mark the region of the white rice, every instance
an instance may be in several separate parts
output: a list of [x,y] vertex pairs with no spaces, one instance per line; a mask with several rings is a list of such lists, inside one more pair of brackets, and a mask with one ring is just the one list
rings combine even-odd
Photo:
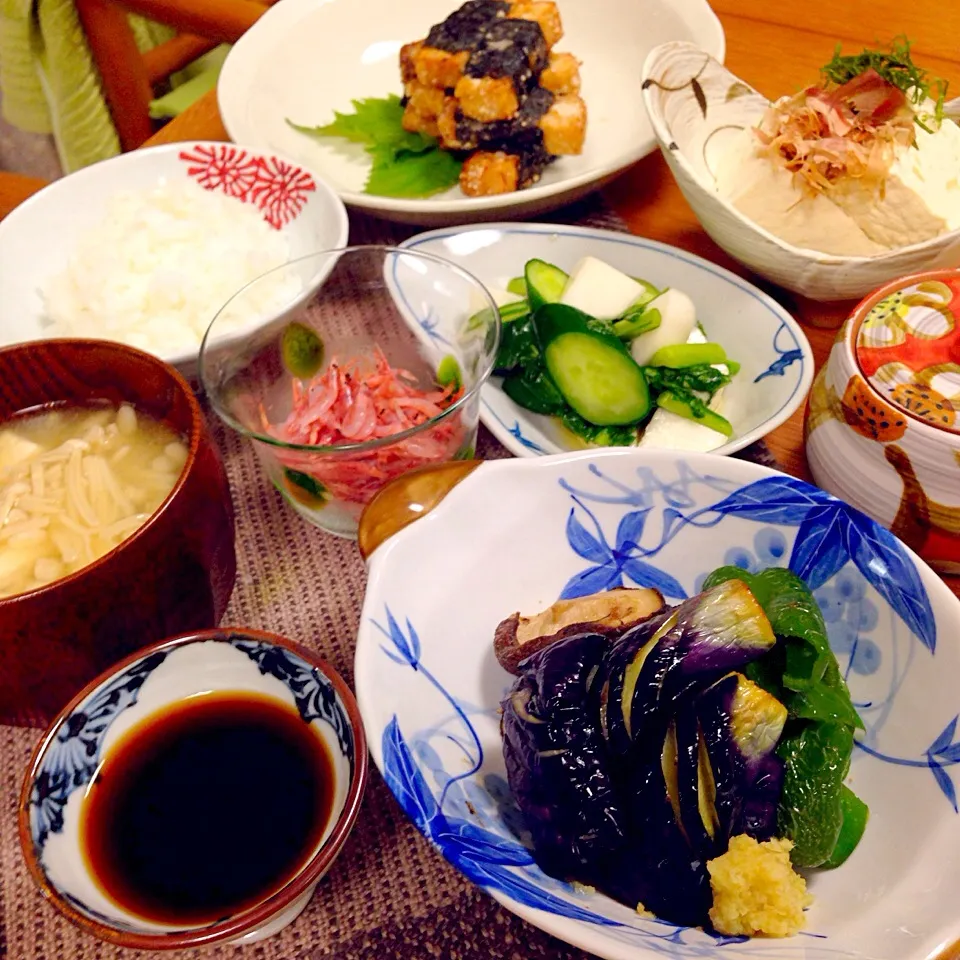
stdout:
[[[111,198],[105,219],[81,236],[65,270],[52,278],[41,292],[45,309],[45,336],[93,336],[119,341],[162,356],[196,352],[213,317],[243,285],[289,260],[289,244],[283,234],[265,222],[256,207],[185,180],[140,191],[121,191]],[[257,298],[243,297],[243,310],[233,310],[221,329],[224,333],[271,314],[294,298],[302,287],[291,269],[271,282],[260,283]]]

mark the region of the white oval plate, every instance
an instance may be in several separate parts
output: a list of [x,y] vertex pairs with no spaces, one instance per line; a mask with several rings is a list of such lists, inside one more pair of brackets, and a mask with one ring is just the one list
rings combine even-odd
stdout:
[[[812,351],[803,332],[787,311],[756,287],[727,270],[677,248],[628,234],[573,226],[504,223],[433,231],[412,237],[400,246],[450,259],[469,271],[489,288],[503,290],[510,278],[522,274],[525,261],[538,257],[569,271],[583,256],[592,255],[631,275],[641,276],[660,287],[674,287],[690,295],[709,338],[720,343],[743,367],[724,392],[724,414],[734,426],[734,437],[712,453],[729,455],[756,441],[788,419],[805,398],[815,372]],[[503,393],[500,378],[494,377],[483,389],[481,415],[484,425],[516,456],[538,456],[574,450],[574,442],[554,419],[523,409]]]
[[[92,165],[56,181],[25,201],[0,222],[0,346],[49,337],[41,292],[51,278],[65,269],[81,236],[104,220],[109,200],[120,190],[144,191],[170,181],[191,179],[206,189],[223,193],[254,208],[287,238],[290,260],[346,244],[349,228],[346,210],[331,187],[278,154],[233,144],[200,141],[170,144],[136,150]],[[200,343],[194,351],[178,349],[157,353],[160,359],[177,367],[186,378],[195,377]]]
[[218,102],[223,121],[233,140],[285,153],[330,182],[347,204],[395,221],[434,224],[530,215],[558,207],[594,189],[657,147],[640,95],[640,69],[649,50],[668,40],[687,39],[722,59],[726,48],[722,27],[705,0],[603,0],[602,11],[590,0],[559,0],[565,34],[556,49],[572,52],[582,61],[583,94],[588,110],[587,142],[582,156],[562,158],[548,168],[539,184],[517,193],[481,198],[466,198],[458,188],[425,199],[394,199],[362,193],[370,162],[361,147],[335,141],[320,141],[289,128],[286,119],[309,126],[330,122],[334,111],[350,111],[350,100],[402,92],[398,62],[400,45],[418,39],[460,5],[456,0],[417,0],[416,4],[387,0],[287,0],[272,7],[231,49],[218,82]]
[[[706,958],[713,960],[921,960],[960,936],[955,894],[960,887],[960,817],[957,813],[960,603],[933,572],[884,528],[815,487],[744,460],[664,451],[608,450],[529,460],[487,461],[460,483],[431,513],[408,526],[373,552],[356,648],[355,686],[372,756],[401,806],[423,834],[468,878],[526,921],[607,960]],[[809,885],[814,898],[804,934],[782,940],[725,938],[647,918],[599,893],[580,890],[546,876],[534,863],[522,839],[522,821],[505,780],[497,708],[513,681],[492,653],[497,622],[515,611],[535,612],[558,598],[617,585],[657,585],[672,603],[696,592],[706,573],[728,562],[746,567],[789,566],[814,588],[835,651],[865,723],[849,779],[872,812],[864,839],[843,867],[811,872]]]

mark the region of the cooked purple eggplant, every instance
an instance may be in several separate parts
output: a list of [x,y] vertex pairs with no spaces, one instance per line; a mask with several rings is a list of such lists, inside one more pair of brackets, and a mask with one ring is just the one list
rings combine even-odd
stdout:
[[504,701],[501,725],[508,782],[534,840],[537,861],[545,872],[563,879],[583,879],[592,873],[594,865],[623,843],[622,817],[607,766],[607,757],[594,712],[587,709],[591,684],[609,640],[600,634],[586,633],[561,640],[529,657],[520,666],[521,676],[510,695]]
[[732,836],[745,833],[761,841],[774,836],[778,801],[783,781],[783,765],[775,753],[787,716],[786,708],[774,697],[738,672],[724,677],[698,696],[693,703],[685,703],[678,714],[679,797],[682,820],[693,849],[709,859],[725,851]]
[[744,832],[761,841],[774,835],[784,767],[775,752],[786,720],[786,708],[772,695],[737,671],[769,651],[777,642],[766,615],[744,582],[731,579],[621,631],[585,631],[554,641],[519,664],[520,678],[503,704],[502,730],[508,779],[533,838],[536,860],[549,875],[590,884],[633,908],[641,904],[662,919],[682,925],[708,925],[712,894],[706,862],[726,852],[731,837]]
[[624,784],[627,835],[626,841],[614,855],[597,865],[589,881],[615,899],[635,908],[641,905],[662,919],[673,923],[694,926],[706,923],[711,901],[711,892],[705,860],[695,855],[680,822],[675,729],[670,724],[659,748],[649,749],[627,769]]
[[777,642],[767,618],[745,583],[731,579],[627,631],[610,649],[600,670],[600,691],[601,728],[611,750],[618,754],[626,753],[634,742],[642,741],[664,716],[671,715],[682,697],[761,656]]

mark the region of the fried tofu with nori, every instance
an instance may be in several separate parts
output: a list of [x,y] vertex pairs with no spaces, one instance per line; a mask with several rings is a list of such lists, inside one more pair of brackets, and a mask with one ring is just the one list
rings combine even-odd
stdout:
[[440,23],[432,26],[425,39],[404,45],[400,52],[400,68],[405,90],[403,128],[439,139],[440,147],[465,156],[460,177],[461,190],[468,196],[484,196],[512,192],[538,181],[544,168],[559,155],[580,153],[586,131],[586,107],[580,96],[580,63],[572,53],[552,53],[550,48],[564,35],[559,10],[553,0],[469,0]]
[[401,73],[401,79],[405,85],[417,79],[416,60],[416,55],[423,46],[423,41],[416,41],[403,45],[401,48],[399,58]]
[[462,112],[454,111],[455,124],[447,139],[456,141],[462,149],[504,150],[514,153],[523,153],[531,149],[542,147],[543,135],[539,127],[540,120],[552,105],[554,98],[550,92],[540,87],[536,87],[523,97],[514,116],[506,121],[482,122],[466,117]]
[[451,52],[424,44],[413,56],[416,78],[421,84],[441,89],[454,88],[462,76],[469,57],[469,51]]
[[508,15],[510,4],[501,0],[468,0],[460,8],[449,15],[443,22],[432,27],[426,38],[427,45],[451,52],[472,52],[480,47],[487,31],[493,22]]
[[540,120],[539,124],[543,134],[543,146],[547,153],[554,155],[572,155],[581,153],[585,138],[587,118],[586,104],[579,95],[572,94],[556,98],[550,108]]
[[465,195],[475,197],[513,192],[519,188],[519,157],[502,152],[494,152],[476,151],[465,160],[460,175],[460,188]]
[[554,0],[518,0],[510,6],[509,17],[537,22],[541,27],[548,49],[553,47],[563,36],[562,22],[558,8]]
[[460,187],[465,195],[477,197],[513,192],[536,182],[549,158],[542,153],[523,156],[502,151],[475,151],[464,163],[460,177]]
[[579,93],[581,85],[578,60],[572,53],[562,53],[550,52],[547,66],[540,75],[540,83],[542,87],[557,95],[574,94]]
[[408,131],[422,133],[432,137],[439,137],[437,121],[448,97],[443,89],[425,86],[415,79],[405,84],[405,107],[402,122],[403,128]]
[[519,110],[519,100],[512,80],[508,77],[492,78],[476,78],[465,76],[458,81],[454,90],[454,95],[464,116],[482,122],[486,122],[511,119]]
[[538,23],[522,19],[500,19],[492,22],[484,36],[483,44],[471,54],[466,73],[471,76],[511,76],[520,88],[535,82],[548,62],[549,54],[543,32]]

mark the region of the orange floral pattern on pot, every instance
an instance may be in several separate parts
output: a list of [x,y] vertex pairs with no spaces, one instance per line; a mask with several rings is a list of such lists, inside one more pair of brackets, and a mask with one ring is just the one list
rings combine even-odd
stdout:
[[878,396],[861,377],[854,375],[849,379],[840,404],[844,419],[851,427],[867,439],[884,443],[899,440],[904,434],[907,428],[907,419],[904,413]]
[[856,361],[869,385],[902,413],[942,429],[960,432],[960,297],[960,278],[950,277],[944,280],[925,280],[891,294],[873,306],[861,324],[856,337]]

